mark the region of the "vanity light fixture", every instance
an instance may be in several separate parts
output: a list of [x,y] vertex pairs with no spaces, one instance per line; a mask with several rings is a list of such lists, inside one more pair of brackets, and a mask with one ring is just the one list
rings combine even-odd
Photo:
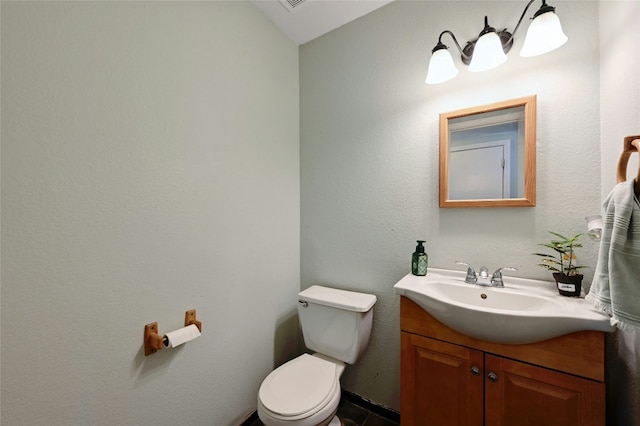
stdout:
[[[514,37],[527,11],[534,0],[530,0],[526,6],[519,20],[512,33],[506,29],[499,31],[489,25],[487,17],[485,15],[484,27],[477,39],[470,41],[462,49],[453,33],[449,30],[444,30],[439,36],[438,42],[432,51],[426,80],[426,84],[438,84],[453,78],[459,73],[447,46],[443,44],[442,38],[445,33],[450,35],[460,53],[462,62],[469,67],[469,71],[476,72],[493,69],[505,62],[507,58],[506,53],[508,53],[513,45]],[[520,55],[524,57],[536,56],[552,51],[566,43],[568,39],[564,33],[554,7],[547,5],[546,0],[542,0],[542,5],[532,18]]]

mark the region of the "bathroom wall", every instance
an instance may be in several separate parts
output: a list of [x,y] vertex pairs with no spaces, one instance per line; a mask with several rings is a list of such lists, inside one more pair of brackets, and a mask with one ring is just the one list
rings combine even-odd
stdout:
[[[517,275],[547,277],[529,254],[550,229],[580,232],[584,215],[596,211],[616,180],[613,173],[623,135],[638,132],[638,57],[638,30],[626,21],[637,14],[638,2],[554,1],[570,41],[561,50],[539,58],[519,58],[524,27],[506,65],[493,72],[474,75],[463,69],[457,79],[437,87],[423,84],[429,55],[441,30],[450,28],[464,41],[476,37],[486,12],[495,27],[513,27],[523,7],[519,2],[395,2],[300,48],[300,94],[298,90],[298,49],[251,6],[243,2],[131,2],[69,3],[1,2],[2,276],[1,301],[2,423],[7,425],[146,424],[233,425],[254,409],[256,391],[264,375],[296,351],[295,301],[302,271],[302,288],[318,282],[377,294],[374,334],[367,354],[343,376],[343,387],[394,409],[399,407],[398,303],[390,287],[407,272],[416,238],[427,238],[432,267],[452,267],[455,259],[495,267],[507,264],[521,268]],[[438,209],[437,113],[529,94],[538,94],[538,207],[528,209]],[[609,415],[623,424],[638,424],[638,335],[617,335],[608,348],[620,361],[609,366],[617,382],[609,388]],[[144,357],[141,348],[143,325],[158,320],[161,332],[180,327],[185,309],[196,308],[205,334],[182,348]],[[597,247],[588,241],[581,258],[594,266]],[[572,205],[557,205],[566,197]]]
[[[640,14],[640,1],[614,1],[608,0],[599,2],[600,18],[599,22],[600,44],[600,92],[601,144],[600,148],[602,161],[601,198],[605,198],[616,183],[616,172],[618,160],[622,150],[624,136],[640,135],[640,77],[637,71],[640,67],[640,55],[636,54],[640,49],[640,28],[637,24],[637,18]],[[638,169],[638,155],[632,155],[629,160],[627,174],[629,178],[635,177]]]
[[[2,413],[2,425],[235,425],[255,409],[257,390],[263,378],[294,349],[297,326],[293,311],[299,286],[299,118],[298,49],[248,2],[1,2],[2,165]],[[195,307],[204,335],[190,344],[144,357],[142,346],[144,324],[158,321],[161,333],[183,326],[184,312]]]
[[[640,15],[640,1],[608,1],[600,3],[600,95],[601,99],[600,128],[602,172],[601,183],[601,195],[603,200],[616,183],[616,166],[622,147],[623,137],[631,135],[640,135],[640,59],[640,28],[637,24],[637,19]],[[607,425],[640,425],[640,331],[617,331],[607,338],[607,381],[611,384],[607,388]],[[638,168],[638,155],[633,154],[629,160],[627,174],[629,178],[636,176]]]
[[[399,300],[392,290],[393,284],[409,271],[410,256],[418,239],[426,239],[431,268],[455,268],[456,259],[491,268],[514,266],[520,270],[512,275],[550,279],[549,273],[536,267],[537,260],[531,254],[552,230],[570,234],[585,231],[584,215],[599,211],[601,199],[599,64],[598,3],[589,1],[554,2],[570,41],[563,48],[541,57],[521,58],[518,54],[524,40],[525,28],[517,37],[506,64],[491,72],[473,74],[462,65],[458,78],[434,87],[424,84],[430,52],[443,29],[451,29],[462,42],[477,37],[487,13],[492,26],[514,28],[524,3],[509,1],[396,1],[362,18],[300,47],[301,179],[301,274],[302,288],[318,282],[377,294],[373,333],[369,349],[358,364],[346,370],[342,385],[349,390],[391,408],[399,409]],[[533,94],[537,94],[537,206],[532,208],[442,209],[438,207],[438,113]],[[580,259],[591,266],[584,281],[590,284],[597,252],[597,243],[586,240]],[[455,50],[450,38],[443,41]]]

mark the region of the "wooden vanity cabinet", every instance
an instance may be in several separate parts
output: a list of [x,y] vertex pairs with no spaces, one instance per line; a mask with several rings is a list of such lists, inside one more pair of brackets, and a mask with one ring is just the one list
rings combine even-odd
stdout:
[[484,386],[482,373],[484,364],[483,353],[479,351],[402,331],[401,340],[401,425],[453,425],[483,426],[483,402]]
[[523,345],[502,345],[480,341],[458,333],[436,320],[408,298],[401,297],[401,426],[483,426],[553,426],[558,425],[601,426],[605,424],[604,347],[604,334],[600,332],[579,332],[538,343]]

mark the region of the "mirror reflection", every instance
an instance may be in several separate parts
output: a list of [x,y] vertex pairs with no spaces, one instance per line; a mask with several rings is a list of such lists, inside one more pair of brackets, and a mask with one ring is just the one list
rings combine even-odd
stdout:
[[535,206],[535,96],[503,102],[446,113],[440,115],[440,207],[480,207]]

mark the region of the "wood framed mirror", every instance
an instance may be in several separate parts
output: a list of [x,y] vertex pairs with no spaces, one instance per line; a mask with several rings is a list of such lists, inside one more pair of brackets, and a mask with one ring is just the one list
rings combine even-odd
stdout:
[[440,114],[439,126],[440,136],[440,207],[535,207],[536,189],[536,95],[525,97]]

